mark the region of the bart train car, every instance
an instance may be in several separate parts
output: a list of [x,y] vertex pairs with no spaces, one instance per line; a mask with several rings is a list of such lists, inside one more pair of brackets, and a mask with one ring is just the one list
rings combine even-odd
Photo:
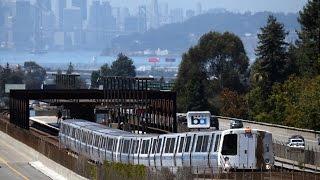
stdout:
[[142,164],[147,166],[164,167],[196,167],[196,166],[225,169],[225,170],[234,169],[248,169],[252,170],[259,169],[268,169],[272,167],[274,162],[272,143],[272,134],[266,131],[254,129],[233,129],[221,131],[203,131],[167,134],[158,135],[152,134],[135,134],[117,129],[113,129],[96,123],[78,119],[66,120],[61,123],[59,135],[59,141],[61,146],[79,154],[81,154],[97,162],[110,161],[137,164]]

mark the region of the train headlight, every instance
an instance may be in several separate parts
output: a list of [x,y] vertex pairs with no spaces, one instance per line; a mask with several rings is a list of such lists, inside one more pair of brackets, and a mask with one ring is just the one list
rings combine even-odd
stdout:
[[271,169],[271,165],[270,164],[266,164],[266,169],[269,170]]
[[265,159],[265,163],[268,164],[270,164],[270,160],[269,159]]

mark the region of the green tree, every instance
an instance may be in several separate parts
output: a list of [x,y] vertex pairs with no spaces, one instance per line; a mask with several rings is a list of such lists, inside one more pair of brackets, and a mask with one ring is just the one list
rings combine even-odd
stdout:
[[97,88],[99,85],[99,81],[98,83],[100,75],[99,71],[92,71],[91,76],[91,88]]
[[250,118],[259,121],[264,121],[269,119],[269,112],[272,110],[273,106],[267,101],[271,93],[273,84],[276,83],[281,83],[285,81],[290,74],[294,73],[294,58],[289,59],[288,49],[289,45],[285,41],[286,35],[288,34],[285,30],[283,24],[279,23],[275,17],[271,15],[268,18],[266,26],[261,28],[261,33],[257,35],[259,39],[258,44],[256,51],[257,58],[251,69],[251,82],[252,88],[250,93],[248,93],[248,98],[249,114]]
[[100,72],[99,70],[100,76],[104,77],[113,75],[112,74],[112,71],[108,64],[107,63],[105,64],[100,67]]
[[107,63],[103,65],[102,65],[99,70],[95,71],[92,72],[91,77],[91,87],[96,88],[102,83],[98,81],[103,77],[109,76],[113,75],[112,74],[111,68],[109,67]]
[[230,91],[229,89],[224,89],[220,94],[220,99],[221,103],[220,112],[222,116],[231,117],[235,117],[244,119],[247,118],[247,112],[246,100],[244,96],[234,91]]
[[26,88],[29,89],[40,89],[42,84],[46,77],[46,70],[35,62],[31,61],[28,61],[24,63],[25,74],[25,78]]
[[72,63],[70,61],[68,68],[66,72],[66,74],[72,74],[74,71],[74,67]]
[[320,107],[320,76],[312,78],[306,77],[303,78],[299,77],[292,77],[288,80],[281,84],[278,83],[274,85],[272,93],[268,100],[272,103],[274,107],[270,114],[270,118],[271,122],[285,125],[316,130],[320,130]]
[[261,28],[261,33],[257,35],[259,40],[258,45],[256,50],[257,60],[258,65],[259,63],[258,69],[255,69],[255,72],[265,74],[263,79],[267,88],[271,89],[272,84],[276,82],[283,82],[287,77],[286,67],[288,56],[287,52],[288,44],[285,40],[287,33],[284,28],[284,25],[278,22],[274,16],[270,15],[268,18],[266,26]]
[[128,58],[128,57],[121,53],[118,56],[117,60],[112,63],[111,67],[112,75],[115,76],[136,77],[135,66],[133,64],[133,63],[132,59]]
[[320,74],[320,63],[319,59],[320,55],[320,0],[309,0],[304,7],[302,11],[299,12],[298,20],[301,25],[301,29],[298,33],[299,39],[297,42],[297,44],[299,51],[298,60],[299,70],[302,75],[312,76]]
[[[203,104],[213,111],[213,110],[218,108],[217,106],[216,97],[219,95],[223,88],[227,88],[239,92],[244,92],[246,84],[244,83],[245,75],[246,74],[249,62],[245,52],[244,47],[240,38],[233,34],[228,32],[222,34],[217,32],[209,32],[201,37],[197,45],[189,49],[182,57],[182,61],[180,65],[177,79],[174,88],[177,92],[178,111],[183,112],[190,110],[192,104],[198,105]],[[197,91],[196,84],[200,90],[203,98],[193,98],[192,92]],[[194,81],[195,77],[197,77],[197,83]],[[188,90],[192,87],[192,91]],[[189,102],[194,101],[196,102]]]

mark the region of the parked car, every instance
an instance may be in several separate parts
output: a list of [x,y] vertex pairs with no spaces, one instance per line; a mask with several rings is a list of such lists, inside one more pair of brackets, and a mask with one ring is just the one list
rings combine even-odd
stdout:
[[231,129],[238,128],[243,128],[243,124],[241,120],[231,120],[230,127]]
[[304,149],[305,147],[305,142],[303,137],[299,135],[295,135],[291,137],[288,140],[287,146],[295,148],[299,148]]

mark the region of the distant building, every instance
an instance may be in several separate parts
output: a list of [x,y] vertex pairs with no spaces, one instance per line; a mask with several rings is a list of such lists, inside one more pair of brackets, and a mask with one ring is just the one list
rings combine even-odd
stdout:
[[72,6],[77,7],[79,7],[80,8],[82,20],[86,20],[87,18],[87,0],[72,0]]
[[198,2],[196,6],[196,13],[195,11],[196,15],[199,15],[203,13],[202,10],[203,12],[202,7],[202,6],[201,2]]
[[138,17],[130,16],[132,17],[128,17],[125,19],[124,28],[125,31],[128,32],[132,33],[133,32],[139,32],[139,19]]
[[13,30],[13,40],[16,48],[19,49],[30,49],[32,46],[31,39],[32,41],[33,27],[33,21],[34,17],[32,16],[32,12],[30,2],[28,1],[16,1],[16,14],[14,19]]
[[195,16],[195,11],[190,9],[186,11],[186,19],[190,19],[191,17]]
[[61,29],[63,28],[63,24],[64,20],[63,13],[64,13],[63,11],[65,7],[66,9],[66,0],[56,0],[56,6],[55,10],[56,8],[55,15],[57,16],[56,20],[57,20],[58,27]]
[[138,31],[141,33],[145,32],[147,29],[147,21],[146,12],[147,14],[146,10],[146,6],[139,6],[138,11]]
[[86,29],[86,37],[87,47],[90,48],[103,48],[108,44],[110,43],[113,32],[117,29],[116,26],[116,21],[114,17],[112,15],[112,9],[109,3],[110,2],[104,2],[100,3],[99,1],[93,1],[90,7],[88,22]]
[[63,11],[63,16],[64,18],[63,23],[63,27],[64,31],[68,32],[73,31],[81,30],[82,28],[82,23],[81,12],[80,8],[65,8]]
[[157,29],[159,26],[159,8],[158,1],[156,0],[152,0],[151,5],[150,14],[149,18],[150,16],[150,28]]
[[175,8],[177,9],[172,9],[170,12],[170,22],[173,23],[179,23],[183,22],[184,18],[184,16],[183,9],[181,8]]

